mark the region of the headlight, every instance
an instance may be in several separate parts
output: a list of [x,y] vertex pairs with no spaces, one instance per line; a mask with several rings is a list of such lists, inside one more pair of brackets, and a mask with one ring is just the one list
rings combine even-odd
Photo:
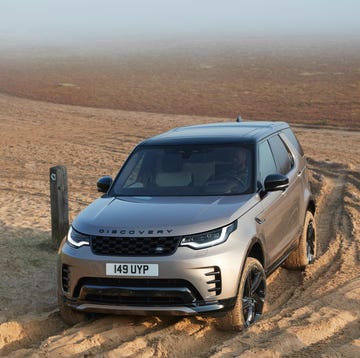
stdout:
[[70,227],[67,237],[67,240],[68,242],[72,247],[79,248],[86,245],[90,245],[90,236],[88,235],[83,234]]
[[217,245],[222,243],[226,241],[229,236],[236,228],[236,221],[231,224],[227,226],[217,229],[203,233],[185,236],[182,239],[180,245],[182,246],[186,246],[190,247],[194,249],[201,249]]

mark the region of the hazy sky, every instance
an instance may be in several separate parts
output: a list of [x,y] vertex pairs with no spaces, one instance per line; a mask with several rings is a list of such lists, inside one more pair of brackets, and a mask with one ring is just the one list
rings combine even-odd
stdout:
[[125,37],[131,35],[162,35],[201,33],[258,35],[269,34],[303,33],[360,35],[360,0],[203,0],[40,0],[0,0],[0,41],[10,37],[17,38],[33,37],[38,39],[49,38],[67,38],[72,39],[85,36],[115,36]]

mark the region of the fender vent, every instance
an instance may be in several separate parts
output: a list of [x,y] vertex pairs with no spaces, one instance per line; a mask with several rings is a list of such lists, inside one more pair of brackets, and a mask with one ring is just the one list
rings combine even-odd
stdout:
[[68,292],[69,292],[70,280],[70,268],[68,265],[64,264],[62,266],[62,285],[63,291]]

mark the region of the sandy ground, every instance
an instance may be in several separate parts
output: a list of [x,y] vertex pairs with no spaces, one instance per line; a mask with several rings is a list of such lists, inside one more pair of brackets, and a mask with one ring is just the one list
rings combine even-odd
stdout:
[[37,100],[90,107],[107,108],[158,113],[179,114],[234,118],[239,114],[246,118],[290,120],[294,123],[360,128],[360,38],[332,36],[327,38],[306,36],[297,38],[273,38],[269,37],[261,38],[198,39],[194,38],[181,41],[140,43],[135,44],[109,43],[98,43],[59,47],[24,46],[12,50],[0,47],[0,92]]
[[319,244],[319,259],[304,272],[290,272],[280,267],[268,280],[268,292],[266,312],[258,323],[242,333],[228,333],[217,331],[211,318],[173,318],[118,316],[108,316],[72,327],[66,326],[59,317],[56,301],[55,278],[56,253],[50,245],[49,167],[60,164],[67,166],[69,178],[69,200],[71,219],[98,195],[95,189],[96,178],[106,174],[114,175],[133,146],[142,139],[175,126],[219,120],[214,118],[157,114],[99,109],[53,104],[0,95],[0,286],[0,355],[12,357],[225,357],[253,356],[270,357],[282,356],[301,357],[360,357],[360,132],[348,130],[316,129],[298,126],[294,127],[308,157],[313,189],[318,201],[317,216]]

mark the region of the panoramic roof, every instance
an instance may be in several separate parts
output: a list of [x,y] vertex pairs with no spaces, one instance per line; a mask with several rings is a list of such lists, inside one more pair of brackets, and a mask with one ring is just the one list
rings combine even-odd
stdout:
[[142,142],[141,145],[189,144],[222,143],[232,143],[242,141],[256,141],[284,128],[288,127],[288,124],[284,122],[225,122],[223,123],[214,123],[176,128],[148,139]]

